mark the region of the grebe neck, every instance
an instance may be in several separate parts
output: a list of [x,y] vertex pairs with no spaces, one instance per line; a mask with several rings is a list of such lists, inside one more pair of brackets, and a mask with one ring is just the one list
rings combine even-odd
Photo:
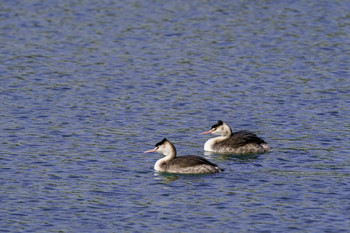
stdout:
[[228,125],[224,123],[223,126],[223,130],[220,135],[221,136],[216,138],[219,140],[221,140],[219,139],[224,140],[230,138],[232,134],[232,130],[231,129],[229,125],[228,127]]
[[160,159],[155,163],[154,168],[157,171],[165,171],[164,167],[162,166],[166,163],[170,161],[176,157],[176,150],[174,146],[172,144],[168,143],[166,147],[166,149],[161,152],[165,157],[164,157]]
[[213,146],[218,143],[223,141],[229,138],[231,136],[217,136],[219,137],[212,138],[207,141],[204,145],[204,150],[207,151],[213,151]]
[[227,125],[226,124],[227,128],[226,126],[222,132],[221,130],[220,136],[215,137],[210,139],[205,143],[204,148],[205,151],[213,151],[213,146],[216,144],[226,140],[230,138],[232,134],[232,132],[231,128]]

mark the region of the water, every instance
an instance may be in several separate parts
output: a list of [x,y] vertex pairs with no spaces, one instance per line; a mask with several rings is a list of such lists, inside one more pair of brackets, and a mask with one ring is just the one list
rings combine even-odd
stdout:
[[[350,99],[349,63],[350,59],[350,1],[181,1],[45,1],[28,0],[24,1],[1,1],[0,6],[0,131],[0,204],[0,232],[350,232],[350,149],[349,145]],[[274,149],[271,153],[249,157],[204,154],[203,145],[210,136],[203,136],[198,133],[208,130],[220,118],[235,130],[244,129],[253,131],[270,143]],[[165,136],[174,143],[180,155],[192,154],[204,156],[226,170],[222,173],[209,175],[166,175],[153,172],[153,166],[160,155],[143,153]]]

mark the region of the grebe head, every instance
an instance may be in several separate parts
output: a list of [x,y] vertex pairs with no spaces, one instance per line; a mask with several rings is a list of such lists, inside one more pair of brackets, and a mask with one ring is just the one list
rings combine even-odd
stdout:
[[210,134],[210,133],[223,136],[231,135],[232,132],[230,127],[227,124],[220,120],[218,120],[218,122],[211,127],[211,130],[204,132],[200,133],[203,135],[206,134]]
[[170,142],[165,138],[164,139],[156,144],[154,149],[149,150],[144,152],[144,153],[157,152],[162,154],[166,156],[172,156],[176,155],[176,150],[172,143]]

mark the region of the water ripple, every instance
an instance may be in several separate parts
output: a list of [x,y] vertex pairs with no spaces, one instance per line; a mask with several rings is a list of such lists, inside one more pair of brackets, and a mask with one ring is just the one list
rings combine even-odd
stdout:
[[[0,81],[0,134],[1,164],[0,198],[2,213],[0,220],[0,231],[7,232],[25,231],[30,232],[111,232],[199,232],[288,232],[292,231],[319,232],[347,232],[349,228],[349,157],[349,68],[349,5],[344,1],[259,2],[245,1],[230,2],[188,1],[94,1],[46,2],[31,0],[20,3],[11,1],[0,3],[0,67],[2,74]],[[226,121],[234,131],[244,129],[255,132],[271,144],[274,149],[271,153],[248,157],[203,153],[203,144],[209,137],[199,135],[219,119]],[[172,139],[180,155],[198,155],[206,157],[226,169],[223,173],[208,175],[167,175],[155,173],[152,167],[160,155],[142,153],[164,137]]]

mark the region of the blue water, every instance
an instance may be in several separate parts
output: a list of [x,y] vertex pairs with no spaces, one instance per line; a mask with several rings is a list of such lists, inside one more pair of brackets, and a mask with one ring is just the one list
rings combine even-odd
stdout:
[[[350,232],[350,68],[350,1],[215,1],[193,0],[157,1],[113,0],[65,1],[0,1],[0,232]],[[212,136],[203,136],[198,133],[208,130],[219,118],[236,130],[251,130],[267,141],[274,148],[271,153],[248,157],[203,153],[203,144]],[[222,173],[207,175],[165,175],[154,172],[153,166],[160,155],[143,153],[165,136],[174,143],[180,155],[202,155],[226,170]]]

